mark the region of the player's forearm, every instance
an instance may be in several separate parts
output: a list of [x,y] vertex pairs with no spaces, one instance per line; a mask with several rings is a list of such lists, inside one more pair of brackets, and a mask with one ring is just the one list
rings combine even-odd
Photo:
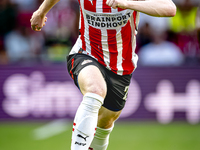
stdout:
[[56,3],[60,1],[61,0],[44,0],[44,1],[40,6],[38,10],[38,11],[41,16],[45,16],[49,11]]
[[127,9],[131,9],[147,14],[152,16],[163,17],[170,17],[175,16],[176,12],[176,7],[174,3],[170,0],[138,0],[140,1],[134,0],[129,0],[128,2],[127,0],[126,7]]

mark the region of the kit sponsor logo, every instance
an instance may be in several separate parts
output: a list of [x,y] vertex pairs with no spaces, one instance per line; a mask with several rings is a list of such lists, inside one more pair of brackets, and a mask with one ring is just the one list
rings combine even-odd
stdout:
[[128,20],[131,16],[131,14],[132,13],[128,12],[123,14],[122,13],[116,14],[105,14],[99,15],[101,14],[96,15],[98,14],[87,13],[86,16],[87,21],[89,25],[94,27],[97,28],[114,28],[125,25],[128,21]]
[[76,141],[75,144],[82,146],[85,146],[87,144],[85,143],[81,143]]

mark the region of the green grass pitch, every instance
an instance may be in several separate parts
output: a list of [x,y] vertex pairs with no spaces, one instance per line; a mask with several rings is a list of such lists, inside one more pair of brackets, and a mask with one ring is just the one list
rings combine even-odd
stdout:
[[[192,125],[185,123],[173,123],[166,125],[162,125],[157,123],[141,122],[117,122],[113,131],[110,137],[110,142],[108,150],[200,150],[200,125]],[[43,123],[6,123],[0,122],[0,150],[70,150],[70,147],[72,123],[68,123],[68,128],[64,131],[44,139],[35,139],[33,135],[34,130],[46,124]]]

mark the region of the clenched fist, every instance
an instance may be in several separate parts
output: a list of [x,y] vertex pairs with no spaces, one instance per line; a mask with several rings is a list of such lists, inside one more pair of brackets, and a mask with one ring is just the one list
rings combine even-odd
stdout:
[[31,21],[30,19],[31,24],[31,28],[35,31],[41,31],[42,27],[45,26],[45,22],[47,21],[47,17],[45,16],[40,15],[39,12],[40,11],[35,11],[32,16]]

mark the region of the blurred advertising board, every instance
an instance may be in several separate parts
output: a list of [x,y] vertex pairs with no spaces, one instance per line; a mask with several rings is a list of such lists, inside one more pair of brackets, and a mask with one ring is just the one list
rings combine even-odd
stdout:
[[[0,66],[0,121],[19,120],[25,121],[28,120],[44,120],[65,118],[69,119],[73,119],[76,111],[82,99],[82,95],[78,89],[73,83],[73,81],[68,74],[66,67],[62,65],[53,65],[51,66],[19,67],[20,66]],[[188,67],[174,68],[138,68],[133,74],[132,80],[129,89],[129,93],[125,107],[120,117],[120,120],[141,121],[157,121],[164,124],[174,121],[183,121],[195,124],[200,122],[200,68]]]

